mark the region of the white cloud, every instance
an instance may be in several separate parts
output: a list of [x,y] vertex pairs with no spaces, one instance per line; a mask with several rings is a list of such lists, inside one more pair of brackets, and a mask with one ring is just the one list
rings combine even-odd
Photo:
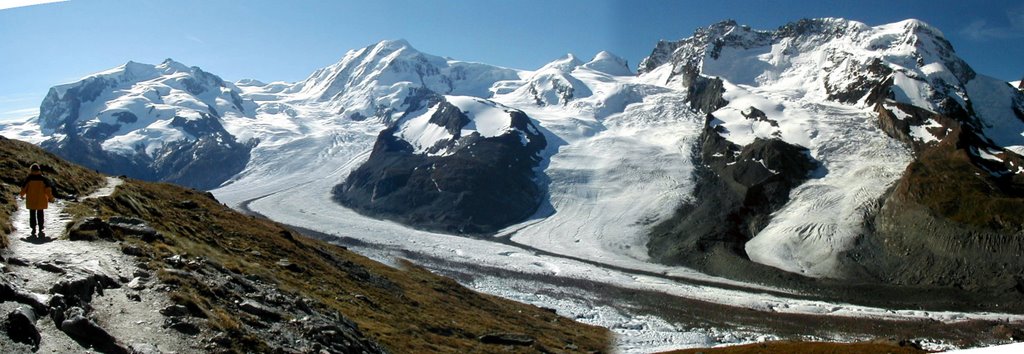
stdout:
[[5,0],[0,2],[0,10],[29,6],[51,3],[64,2],[69,0]]

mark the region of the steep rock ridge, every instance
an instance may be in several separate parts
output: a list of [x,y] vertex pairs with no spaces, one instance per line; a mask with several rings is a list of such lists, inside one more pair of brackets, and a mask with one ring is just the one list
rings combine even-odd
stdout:
[[466,95],[486,98],[493,83],[502,80],[519,79],[517,71],[483,64],[452,60],[419,52],[404,40],[386,40],[364,48],[350,51],[337,63],[316,71],[306,79],[286,89],[284,93],[291,95],[292,99],[323,103],[335,110],[340,115],[357,121],[371,117],[388,122],[401,116],[407,110],[406,99],[424,89],[439,94]]
[[333,192],[337,201],[362,213],[394,220],[416,227],[447,232],[476,234],[489,233],[524,219],[535,212],[543,195],[543,190],[537,183],[536,168],[540,161],[539,153],[546,145],[546,140],[528,116],[521,112],[484,99],[464,96],[428,96],[413,105],[403,118],[379,134],[369,159],[350,174]]
[[90,76],[77,82],[52,88],[41,105],[38,123],[47,140],[40,145],[67,159],[110,174],[122,174],[147,180],[172,182],[203,189],[214,188],[243,169],[248,161],[253,142],[242,143],[224,129],[220,118],[227,116],[250,116],[255,113],[255,103],[242,98],[237,87],[196,67],[189,67],[169,59],[156,66],[131,62],[116,68]]

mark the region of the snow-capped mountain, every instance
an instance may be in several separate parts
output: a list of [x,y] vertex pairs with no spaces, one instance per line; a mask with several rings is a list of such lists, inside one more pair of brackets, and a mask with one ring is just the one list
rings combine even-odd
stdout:
[[518,79],[517,71],[483,64],[451,60],[419,52],[404,40],[387,40],[358,50],[350,51],[337,63],[316,71],[306,79],[287,89],[285,93],[293,95],[293,99],[303,99],[313,102],[325,102],[342,116],[357,120],[373,117],[388,120],[404,113],[404,101],[418,89],[424,89],[440,94],[465,95],[486,98],[493,83],[501,80]]
[[[709,115],[700,155],[708,171],[697,175],[698,198],[652,236],[651,254],[662,261],[680,262],[718,273],[735,272],[736,264],[723,263],[715,253],[729,254],[793,272],[818,277],[878,277],[888,282],[971,286],[998,281],[964,279],[963,273],[992,268],[985,260],[966,268],[956,259],[966,254],[982,253],[979,245],[933,248],[932,242],[958,243],[966,234],[986,234],[992,243],[1018,250],[1019,241],[997,235],[1018,232],[1020,223],[1006,223],[1007,211],[993,211],[1003,221],[990,225],[991,215],[972,220],[968,214],[985,213],[982,206],[949,207],[955,200],[930,201],[927,189],[902,195],[917,177],[922,160],[942,153],[999,190],[994,194],[1013,205],[1021,205],[1018,176],[1024,128],[1024,96],[1001,81],[975,73],[956,53],[940,31],[915,19],[874,27],[842,19],[799,20],[773,31],[758,31],[728,20],[697,31],[692,37],[675,42],[662,42],[641,65],[641,72],[667,85],[687,91],[692,104]],[[950,181],[933,187],[972,194],[971,183]],[[810,158],[812,165],[787,171],[785,160]],[[922,224],[936,225],[954,219],[950,225],[930,226],[930,235],[919,233]],[[892,255],[883,267],[877,262],[879,252]],[[901,262],[930,270],[924,273],[895,264]],[[896,258],[897,249],[924,249]],[[769,141],[785,148],[765,150]],[[1013,256],[997,252],[993,258],[1007,259]],[[1012,281],[1003,275],[1000,285]],[[914,211],[924,215],[902,215]]]
[[[50,93],[38,123],[57,151],[85,151],[85,156],[117,166],[130,150],[155,162],[169,153],[179,127],[183,144],[210,145],[202,136],[218,136],[245,151],[241,164],[214,193],[226,203],[256,209],[289,219],[332,215],[334,231],[356,235],[379,229],[400,240],[416,239],[424,229],[453,233],[491,233],[539,250],[620,267],[662,272],[665,264],[682,265],[712,274],[758,281],[794,278],[778,270],[820,278],[843,278],[901,284],[995,288],[1009,286],[1024,269],[1002,267],[1024,245],[1004,236],[1024,231],[1021,177],[1024,148],[1024,97],[1006,83],[974,72],[937,29],[915,19],[878,26],[831,18],[798,21],[767,32],[727,21],[702,28],[686,39],[659,42],[634,75],[623,59],[602,51],[586,62],[569,53],[535,70],[516,70],[443,58],[417,51],[404,41],[385,41],[346,53],[341,60],[296,83],[243,80],[231,85],[193,68],[167,63],[141,70],[126,66]],[[173,161],[211,161],[178,154]],[[180,128],[190,122],[206,122],[205,128]],[[964,242],[964,235],[978,235],[982,241]],[[967,277],[979,273],[999,276]]]
[[367,214],[398,220],[413,226],[458,233],[490,233],[526,218],[535,212],[543,197],[543,190],[537,183],[536,168],[541,160],[540,153],[547,143],[533,121],[522,112],[485,99],[467,96],[445,96],[433,95],[415,103],[401,119],[380,134],[367,161],[349,174],[344,183],[334,189],[335,196],[339,202]]
[[221,117],[253,117],[256,107],[252,101],[243,99],[237,87],[197,67],[189,67],[169,59],[160,64],[152,65],[130,62],[116,68],[95,74],[76,82],[52,87],[41,105],[38,123],[45,140],[41,145],[72,161],[113,174],[125,174],[146,179],[173,182],[199,188],[212,188],[240,171],[247,163],[250,146],[238,141],[222,127]]

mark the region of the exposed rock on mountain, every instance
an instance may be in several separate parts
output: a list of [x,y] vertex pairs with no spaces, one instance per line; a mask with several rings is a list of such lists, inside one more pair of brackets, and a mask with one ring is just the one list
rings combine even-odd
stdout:
[[818,166],[805,148],[787,143],[780,139],[758,139],[742,148],[726,140],[717,132],[714,123],[710,123],[701,136],[700,157],[694,198],[699,202],[685,204],[674,217],[658,225],[653,231],[648,246],[655,261],[693,265],[720,274],[727,273],[726,269],[717,269],[711,258],[720,257],[721,251],[745,256],[744,244],[767,225],[773,212],[782,207],[789,199],[789,192],[805,180]]
[[148,180],[171,182],[202,189],[214,188],[243,169],[248,161],[253,142],[240,142],[223,128],[221,118],[225,116],[252,116],[256,105],[242,98],[234,85],[196,67],[188,67],[169,59],[156,66],[131,62],[111,70],[95,74],[75,83],[57,86],[51,89],[40,107],[39,125],[48,139],[40,145],[67,159],[110,174],[121,174]]
[[483,99],[461,96],[429,96],[414,105],[404,117],[379,135],[368,160],[349,175],[345,182],[333,189],[336,200],[363,213],[394,220],[417,227],[456,233],[490,233],[534,214],[543,196],[543,189],[538,184],[535,169],[540,161],[539,153],[547,144],[536,125],[524,113]]

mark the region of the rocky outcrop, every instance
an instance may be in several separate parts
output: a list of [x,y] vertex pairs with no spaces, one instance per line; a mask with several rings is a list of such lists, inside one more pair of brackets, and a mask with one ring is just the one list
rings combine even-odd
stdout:
[[396,136],[400,125],[394,125],[379,134],[369,159],[332,190],[335,200],[361,213],[393,220],[419,228],[447,232],[469,234],[491,233],[528,217],[536,211],[545,192],[537,183],[535,169],[541,161],[539,153],[547,145],[544,137],[528,116],[517,110],[508,110],[510,129],[501,135],[485,137],[476,132],[462,137],[461,132],[472,121],[458,107],[442,100],[433,104],[438,106],[428,123],[445,129],[453,138],[435,142],[422,153],[417,153],[411,143]]
[[777,139],[756,139],[753,143],[740,147],[723,138],[714,127],[714,117],[709,115],[699,148],[694,197],[695,202],[684,204],[673,217],[655,226],[652,230],[648,247],[653,258],[660,262],[686,265],[715,274],[733,273],[733,268],[742,266],[724,260],[731,257],[732,262],[742,262],[745,257],[744,244],[768,224],[771,213],[784,205],[788,200],[790,190],[806,180],[817,164],[806,149]]

